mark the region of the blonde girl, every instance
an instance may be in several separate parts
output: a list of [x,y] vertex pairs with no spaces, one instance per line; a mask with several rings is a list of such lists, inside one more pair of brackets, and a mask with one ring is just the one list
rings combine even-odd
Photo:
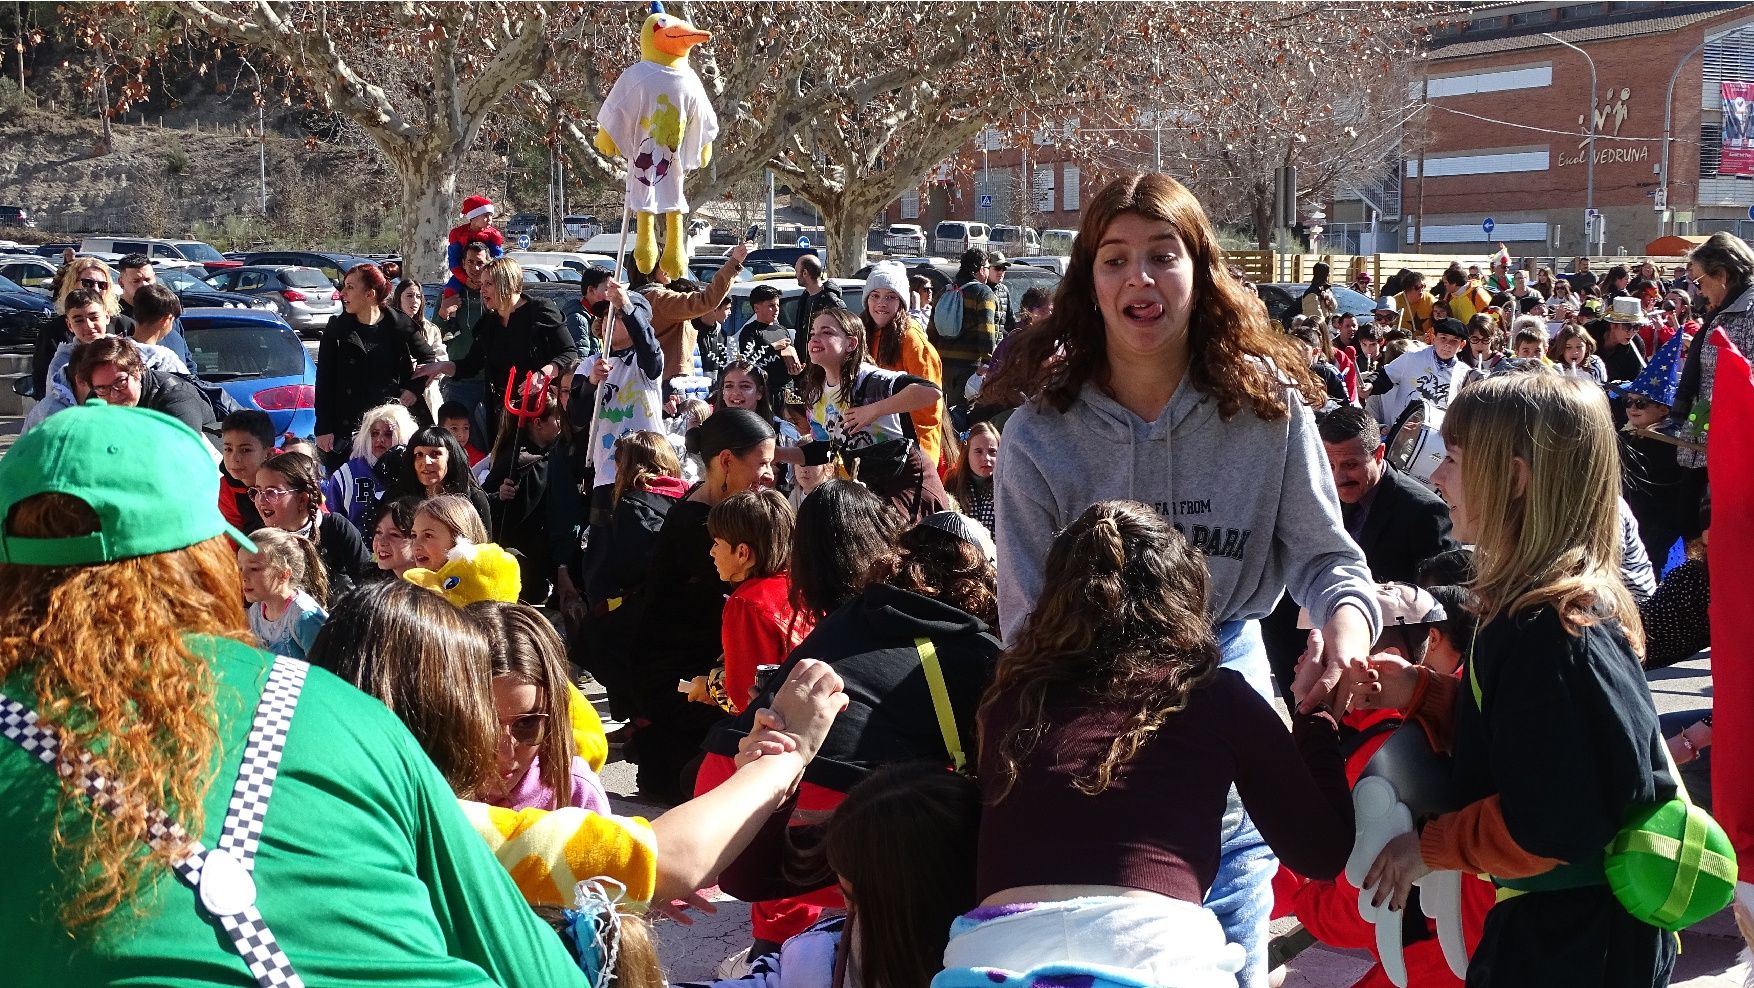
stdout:
[[1645,986],[1666,984],[1676,955],[1673,936],[1631,917],[1611,892],[1604,876],[1604,850],[1634,807],[1670,798],[1676,788],[1664,764],[1657,716],[1641,667],[1643,637],[1637,609],[1620,576],[1619,457],[1611,414],[1596,384],[1552,374],[1515,374],[1475,383],[1455,398],[1441,426],[1447,454],[1432,479],[1451,508],[1455,538],[1475,545],[1476,579],[1471,586],[1480,623],[1462,678],[1443,677],[1391,657],[1372,657],[1374,678],[1359,694],[1369,706],[1404,708],[1453,759],[1452,784],[1463,809],[1424,821],[1422,831],[1390,842],[1362,883],[1376,901],[1404,907],[1411,883],[1434,869],[1491,875],[1502,891],[1470,964],[1468,984],[1490,987],[1561,984]]
[[263,528],[250,535],[258,550],[254,554],[240,549],[238,556],[244,598],[249,604],[247,613],[250,629],[264,650],[293,658],[304,659],[328,615],[319,602],[327,599],[327,580],[315,546],[306,538],[277,529]]
[[323,484],[325,500],[331,510],[343,513],[362,533],[370,526],[376,514],[376,507],[385,494],[385,485],[375,473],[374,469],[379,460],[394,447],[406,445],[418,428],[407,407],[393,401],[366,411],[354,436],[350,459],[326,478]]
[[463,539],[478,545],[491,541],[487,531],[471,501],[460,495],[447,494],[427,499],[416,508],[411,546],[416,565],[427,570],[438,570],[445,564],[448,553]]

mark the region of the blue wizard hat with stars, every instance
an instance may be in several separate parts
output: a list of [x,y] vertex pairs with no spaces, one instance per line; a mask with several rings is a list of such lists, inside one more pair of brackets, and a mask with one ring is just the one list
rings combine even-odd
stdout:
[[1684,359],[1682,351],[1683,337],[1678,331],[1656,351],[1649,362],[1631,383],[1614,385],[1612,390],[1619,396],[1638,395],[1666,406],[1673,406]]

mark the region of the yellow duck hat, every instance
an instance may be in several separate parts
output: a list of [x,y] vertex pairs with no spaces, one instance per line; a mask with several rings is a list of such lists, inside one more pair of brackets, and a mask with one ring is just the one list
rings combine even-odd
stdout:
[[435,571],[416,567],[405,572],[404,579],[435,592],[459,608],[478,601],[488,600],[509,603],[517,602],[521,589],[520,569],[516,558],[497,544],[490,543],[476,544],[466,539],[459,539],[446,556],[446,563]]

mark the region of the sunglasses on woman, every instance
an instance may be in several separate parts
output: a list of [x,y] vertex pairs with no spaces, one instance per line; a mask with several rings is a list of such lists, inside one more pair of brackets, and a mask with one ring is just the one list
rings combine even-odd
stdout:
[[110,286],[109,281],[101,279],[89,279],[83,278],[78,281],[80,286],[93,291],[107,291]]
[[528,746],[538,744],[545,738],[548,715],[543,713],[526,713],[501,724],[502,731],[506,732],[516,744]]

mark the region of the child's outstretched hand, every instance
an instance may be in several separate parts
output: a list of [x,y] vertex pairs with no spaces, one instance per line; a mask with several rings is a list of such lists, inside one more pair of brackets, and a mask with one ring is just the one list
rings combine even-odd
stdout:
[[739,742],[738,753],[734,759],[734,766],[740,768],[766,755],[777,755],[797,750],[797,742],[788,734],[784,733],[785,723],[769,708],[759,708],[755,714],[754,723],[750,733]]

